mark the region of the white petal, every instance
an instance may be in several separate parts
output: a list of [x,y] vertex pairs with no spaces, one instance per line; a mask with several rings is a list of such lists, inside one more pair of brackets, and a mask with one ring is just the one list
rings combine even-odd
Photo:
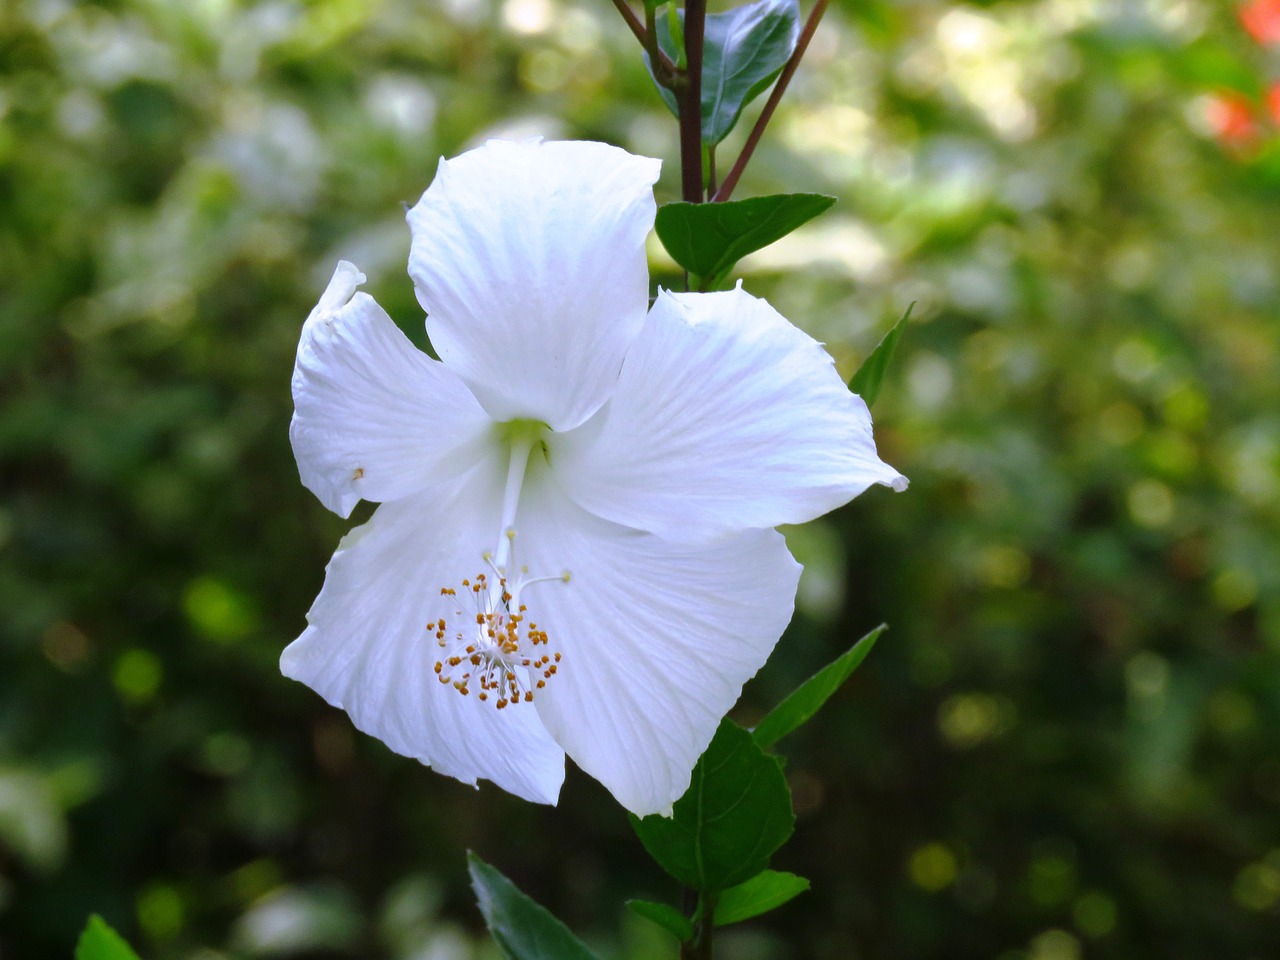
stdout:
[[469,784],[483,777],[514,794],[536,802],[555,803],[563,777],[563,753],[548,734],[535,711],[525,706],[501,711],[440,683],[432,668],[443,652],[424,626],[442,617],[454,622],[454,601],[440,595],[441,587],[460,589],[460,581],[483,570],[482,553],[495,547],[502,477],[495,464],[485,463],[461,482],[379,507],[371,521],[347,534],[328,566],[324,587],[308,615],[309,627],[283,653],[280,666],[285,675],[309,685],[334,706],[347,710],[357,728],[384,741],[392,749]]
[[712,737],[721,718],[738,699],[742,685],[763,665],[789,620],[800,569],[775,530],[755,530],[722,538],[711,544],[677,544],[597,518],[573,504],[550,480],[544,468],[544,483],[531,479],[517,524],[520,561],[534,574],[569,570],[571,580],[532,585],[520,596],[530,619],[549,634],[548,649],[563,653],[557,672],[533,700],[552,735],[580,767],[603,783],[624,807],[637,814],[667,813],[689,785],[692,768]]
[[407,217],[413,236],[409,267],[421,303],[427,311],[429,337],[442,360],[464,378],[487,411],[500,422],[518,418],[540,420],[561,431],[579,425],[609,397],[627,347],[643,322],[649,292],[644,241],[656,214],[652,191],[661,163],[604,144],[581,142],[494,141],[439,165],[435,180]]
[[343,261],[303,328],[292,383],[295,411],[289,432],[303,483],[331,510],[346,517],[359,500],[384,501],[397,499],[471,468],[490,447],[492,423],[461,380],[443,365],[417,350],[370,295],[354,292],[365,278],[352,264]]
[[707,294],[661,294],[626,358],[616,392],[606,408],[576,431],[551,437],[552,465],[564,489],[581,505],[600,516],[672,539],[694,540],[737,529],[808,521],[852,499],[874,482],[903,490],[907,479],[877,457],[866,403],[847,389],[822,346],[783,318],[766,302],[739,290]]

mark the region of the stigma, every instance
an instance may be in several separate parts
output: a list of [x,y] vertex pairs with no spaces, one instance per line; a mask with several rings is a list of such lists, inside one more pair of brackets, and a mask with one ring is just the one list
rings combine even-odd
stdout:
[[[523,590],[534,584],[553,581],[569,582],[569,572],[553,577],[528,578],[526,569],[511,583],[503,569],[495,565],[490,554],[483,556],[492,573],[480,572],[456,586],[440,588],[441,597],[453,602],[452,618],[442,617],[426,625],[427,632],[442,651],[433,668],[439,682],[464,696],[475,695],[479,701],[492,704],[498,711],[522,703],[533,702],[536,692],[545,688],[558,672],[563,655],[554,649],[547,631],[530,619],[527,606],[519,600]],[[514,539],[514,531],[508,531],[509,542]]]

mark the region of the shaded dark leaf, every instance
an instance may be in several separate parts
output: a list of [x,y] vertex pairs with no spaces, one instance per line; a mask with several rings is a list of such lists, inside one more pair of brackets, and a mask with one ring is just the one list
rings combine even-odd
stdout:
[[667,872],[686,886],[701,891],[716,891],[735,886],[765,869],[773,852],[789,837],[795,825],[789,791],[778,759],[764,753],[745,730],[726,719],[722,721],[709,747],[695,767],[689,790],[675,803],[672,816],[631,817],[632,824],[647,850]]
[[568,928],[548,911],[523,893],[495,868],[487,864],[473,853],[468,853],[468,865],[479,908],[494,939],[508,960],[597,960],[594,956]]

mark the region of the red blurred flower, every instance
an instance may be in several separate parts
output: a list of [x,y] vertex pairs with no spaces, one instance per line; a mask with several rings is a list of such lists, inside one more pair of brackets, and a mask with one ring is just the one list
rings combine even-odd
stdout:
[[1208,124],[1215,137],[1223,144],[1237,147],[1249,145],[1257,139],[1259,131],[1251,102],[1241,94],[1233,92],[1226,92],[1212,95],[1207,102],[1206,113]]
[[1267,93],[1267,104],[1270,115],[1274,123],[1280,126],[1280,82],[1275,82],[1270,87]]
[[1238,9],[1238,17],[1243,26],[1260,44],[1280,44],[1280,0],[1253,0]]

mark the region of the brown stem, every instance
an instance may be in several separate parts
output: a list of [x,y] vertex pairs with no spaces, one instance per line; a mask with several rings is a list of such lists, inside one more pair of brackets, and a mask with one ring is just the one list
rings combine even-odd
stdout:
[[783,69],[760,115],[750,133],[738,158],[713,198],[713,202],[722,202],[729,199],[751,157],[806,50],[828,5],[829,0],[817,0],[815,5],[799,36],[796,47]]
[[709,918],[703,920],[701,933],[698,942],[698,951],[696,955],[697,960],[712,960],[713,956],[713,933],[714,927]]
[[694,916],[693,932],[691,938],[680,943],[680,960],[713,960],[714,921],[713,920],[717,896],[709,893],[698,895],[686,888],[683,899],[683,911]]
[[707,149],[708,161],[706,192],[708,201],[714,196],[717,190],[716,181],[717,174],[716,169],[716,149],[714,144]]
[[[649,50],[649,36],[650,32],[635,14],[625,0],[613,0],[615,7],[642,46]],[[675,65],[665,53],[658,49],[655,40],[654,47],[657,53],[657,57],[654,61],[655,75],[664,73],[668,76],[675,76]],[[650,50],[651,60],[654,51]]]
[[711,893],[706,893],[700,896],[700,922],[699,927],[695,935],[697,940],[696,960],[713,960],[714,915],[717,896]]
[[682,194],[685,201],[699,203],[703,201],[701,109],[701,97],[706,10],[706,0],[688,0],[685,7],[684,32],[686,59],[685,83],[676,93],[679,110],[680,144],[682,175]]
[[642,45],[646,44],[646,32],[644,26],[632,10],[625,0],[613,0],[615,6],[618,11],[633,33]]

